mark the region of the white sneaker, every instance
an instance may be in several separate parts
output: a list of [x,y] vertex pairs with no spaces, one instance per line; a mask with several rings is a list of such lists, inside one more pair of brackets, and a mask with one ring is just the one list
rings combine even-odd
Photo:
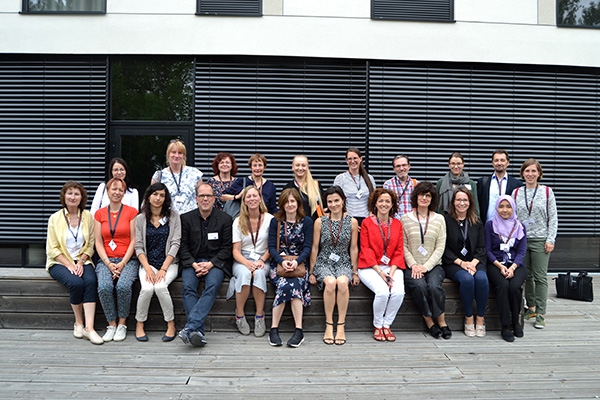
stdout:
[[106,342],[112,341],[115,335],[116,329],[116,327],[114,326],[107,326],[106,331],[106,332],[102,337],[103,341]]
[[73,336],[76,338],[82,338],[83,336],[84,329],[84,325],[80,325],[74,324]]
[[127,326],[123,325],[118,325],[117,329],[116,327],[116,332],[113,339],[115,341],[121,341],[125,340],[127,332]]

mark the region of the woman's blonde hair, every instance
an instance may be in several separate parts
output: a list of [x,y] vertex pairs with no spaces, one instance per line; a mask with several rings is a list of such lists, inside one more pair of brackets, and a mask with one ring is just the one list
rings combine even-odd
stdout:
[[179,139],[173,139],[169,144],[166,151],[166,163],[168,167],[170,165],[169,158],[169,153],[174,150],[179,150],[183,153],[183,157],[182,166],[186,166],[186,148],[183,142]]
[[300,154],[295,156],[293,160],[293,165],[297,158],[303,158],[306,160],[307,166],[306,178],[300,188],[301,191],[307,194],[309,203],[311,209],[309,214],[312,215],[316,211],[318,203],[322,204],[321,194],[319,189],[318,182],[313,179],[310,169],[308,158],[304,155]]
[[256,190],[261,200],[259,208],[261,214],[264,214],[268,211],[263,198],[262,194],[260,190],[253,186],[248,186],[243,190],[241,198],[240,212],[238,224],[241,231],[243,235],[247,235],[250,233],[249,226],[249,211],[247,206],[244,201],[248,192],[251,190]]

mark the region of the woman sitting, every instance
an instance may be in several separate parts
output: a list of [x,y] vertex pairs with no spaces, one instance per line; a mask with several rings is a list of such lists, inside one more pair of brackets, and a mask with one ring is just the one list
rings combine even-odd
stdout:
[[145,191],[142,212],[135,218],[136,234],[135,251],[140,263],[139,276],[141,287],[140,294],[138,298],[136,316],[136,340],[141,341],[148,341],[144,328],[144,324],[148,316],[148,311],[152,295],[156,293],[163,312],[164,319],[167,323],[167,331],[162,338],[164,342],[174,340],[176,332],[173,303],[168,287],[176,279],[178,272],[177,255],[179,250],[181,238],[181,226],[179,214],[171,208],[171,198],[167,187],[161,183],[154,183]]
[[[360,282],[358,275],[358,250],[357,246],[358,230],[358,221],[346,214],[345,197],[343,190],[338,186],[332,186],[325,192],[324,196],[327,207],[327,214],[316,220],[314,224],[313,242],[310,263],[312,267],[309,279],[310,284],[318,284],[319,291],[324,289],[323,299],[325,314],[325,331],[323,342],[328,345],[342,345],[346,343],[345,327],[346,315],[349,302],[349,285],[357,286]],[[338,310],[337,332],[334,339],[333,331],[334,329],[333,314],[336,303]]]
[[53,278],[69,289],[70,301],[75,317],[73,336],[77,338],[84,338],[95,344],[103,344],[104,342],[94,329],[94,323],[97,294],[97,280],[91,258],[94,253],[94,240],[93,219],[91,213],[84,208],[87,203],[87,192],[80,183],[73,181],[66,181],[60,193],[60,201],[63,208],[53,214],[48,221],[46,252],[47,256],[46,269]]

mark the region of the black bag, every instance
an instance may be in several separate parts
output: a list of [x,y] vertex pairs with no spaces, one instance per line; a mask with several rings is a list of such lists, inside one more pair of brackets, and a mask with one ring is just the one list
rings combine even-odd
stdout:
[[592,277],[590,277],[586,271],[582,271],[577,276],[573,275],[569,272],[565,274],[558,274],[558,278],[554,278],[556,287],[557,297],[582,301],[593,302],[593,292]]
[[[223,209],[223,212],[227,213],[229,215],[234,219],[239,215],[241,206],[241,197],[240,199],[234,200],[233,199],[225,202]],[[242,178],[239,179],[243,179],[243,186],[242,191],[240,191],[241,194],[246,187],[246,178],[244,177]]]

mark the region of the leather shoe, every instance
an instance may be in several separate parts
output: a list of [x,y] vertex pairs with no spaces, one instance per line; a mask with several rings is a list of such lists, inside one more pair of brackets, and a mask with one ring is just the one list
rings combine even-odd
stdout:
[[147,342],[148,340],[148,339],[147,335],[142,335],[144,336],[138,337],[136,335],[136,340],[142,342]]
[[84,329],[83,333],[82,334],[83,339],[88,340],[93,344],[98,345],[104,344],[104,340],[99,336],[95,330],[89,332]]
[[175,336],[169,336],[165,335],[162,337],[162,341],[165,342],[169,342],[173,340],[174,340]]
[[515,338],[512,331],[508,330],[503,330],[501,333],[502,338],[506,341],[509,342],[514,342]]
[[452,337],[452,333],[450,328],[447,325],[445,326],[440,327],[441,333],[442,338],[446,340],[450,339]]
[[429,334],[434,338],[439,339],[442,333],[442,331],[434,323],[428,330]]
[[524,335],[524,333],[522,327],[521,328],[520,324],[515,324],[513,327],[513,332],[514,336],[518,338],[522,338]]

